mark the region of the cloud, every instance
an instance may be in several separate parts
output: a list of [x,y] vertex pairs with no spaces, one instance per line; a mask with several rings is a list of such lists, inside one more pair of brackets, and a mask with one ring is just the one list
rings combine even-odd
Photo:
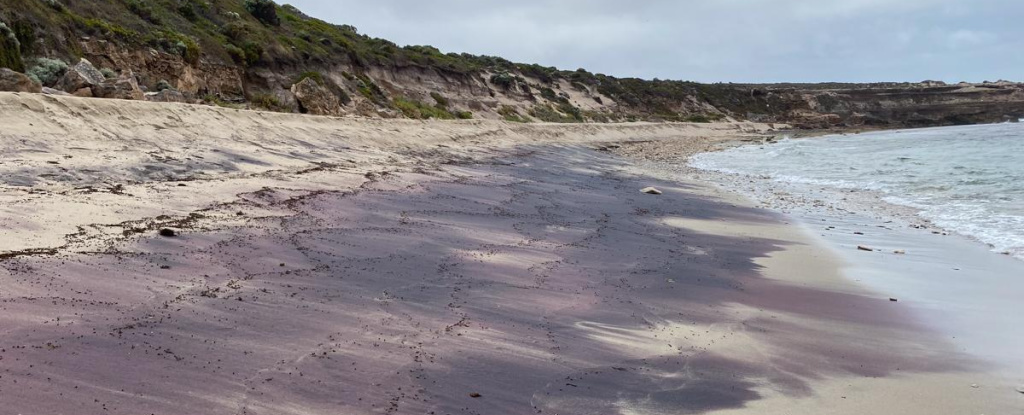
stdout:
[[386,38],[401,44],[429,44],[447,51],[505,56],[511,60],[573,69],[580,67],[617,76],[739,82],[808,81],[864,81],[942,79],[947,81],[997,79],[1022,79],[1024,26],[1016,21],[1024,11],[1024,3],[1017,0],[975,0],[968,4],[961,0],[704,0],[531,0],[505,1],[483,0],[437,0],[425,3],[402,0],[292,0],[295,5],[312,15],[335,23],[352,24],[368,35]]

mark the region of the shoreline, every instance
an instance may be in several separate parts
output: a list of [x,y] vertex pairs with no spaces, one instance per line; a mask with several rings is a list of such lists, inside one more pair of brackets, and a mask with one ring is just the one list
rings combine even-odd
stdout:
[[[1017,277],[1024,274],[1024,263],[1021,259],[991,250],[991,246],[972,237],[945,229],[920,216],[917,209],[884,201],[889,206],[850,210],[811,203],[814,195],[798,195],[774,189],[764,178],[701,169],[687,163],[680,166],[661,166],[677,174],[705,182],[751,201],[751,205],[780,213],[791,219],[840,259],[843,278],[871,290],[882,292],[912,309],[914,318],[951,337],[961,350],[990,362],[1004,380],[998,387],[1011,391],[1023,382],[1024,360],[1014,345],[1024,344],[1024,330],[1017,330],[1014,317],[1024,312],[1016,302],[1024,292],[1024,282]],[[722,149],[755,144],[729,141]],[[866,200],[881,201],[877,196],[867,196]],[[869,247],[874,253],[863,252],[859,247]],[[873,192],[860,190],[856,196]],[[780,192],[785,200],[778,204]]]
[[[841,275],[842,258],[790,220],[707,183],[615,155],[624,140],[665,145],[661,157],[756,137],[769,128],[761,124],[574,126],[345,120],[110,101],[0,96],[0,120],[8,123],[0,220],[7,237],[1,251],[55,249],[0,257],[0,398],[14,412],[203,413],[490,413],[785,413],[789,414],[897,412],[920,415],[955,410],[1006,414],[1019,402],[991,366],[967,354],[900,304]],[[656,197],[638,191],[650,185],[664,192]]]

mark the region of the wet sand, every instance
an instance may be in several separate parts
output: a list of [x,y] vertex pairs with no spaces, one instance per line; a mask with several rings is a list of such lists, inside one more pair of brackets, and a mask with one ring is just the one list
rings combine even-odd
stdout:
[[[170,163],[141,158],[133,147],[94,174],[3,185],[5,225],[0,261],[0,399],[6,412],[24,414],[319,414],[352,413],[515,414],[858,413],[1012,413],[1018,401],[1001,390],[970,387],[993,376],[985,363],[967,355],[900,305],[839,275],[840,259],[788,219],[699,182],[670,177],[606,152],[608,142],[645,139],[684,140],[709,136],[737,139],[758,126],[666,127],[507,127],[502,124],[397,123],[393,133],[383,121],[280,119],[284,133],[259,120],[247,125],[236,118],[269,116],[199,108],[211,122],[221,118],[240,128],[214,140],[188,130],[192,150],[182,152],[180,137],[161,144],[160,156],[184,160],[183,152],[209,159],[208,146],[229,147],[246,169],[192,166],[175,173],[139,174]],[[27,127],[3,134],[4,167],[38,178],[59,145]],[[85,118],[98,135],[77,142],[96,147],[163,134],[126,119],[119,130]],[[425,143],[374,144],[374,136],[408,136],[424,130]],[[308,138],[333,129],[347,132],[307,147],[278,137]],[[150,119],[163,111],[193,111],[183,106],[129,107]],[[72,131],[56,132],[54,109],[44,109],[39,123],[71,142]],[[17,144],[37,138],[32,158]],[[664,191],[658,196],[638,192],[649,185]],[[72,176],[85,168],[63,161]],[[458,142],[470,130],[490,131]],[[173,238],[158,235],[163,228],[177,230]],[[68,105],[106,105],[57,100]]]

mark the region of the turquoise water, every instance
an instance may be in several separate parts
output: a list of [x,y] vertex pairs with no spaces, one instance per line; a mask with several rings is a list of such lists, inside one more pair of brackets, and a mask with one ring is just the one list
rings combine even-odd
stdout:
[[786,139],[776,144],[744,146],[720,152],[700,154],[691,160],[691,165],[702,169],[752,176],[788,185],[793,189],[807,188],[835,190],[835,201],[843,200],[841,192],[853,189],[872,191],[886,202],[915,208],[920,216],[941,227],[990,245],[994,251],[1010,253],[1024,259],[1024,123],[1003,124],[892,131],[796,140]]

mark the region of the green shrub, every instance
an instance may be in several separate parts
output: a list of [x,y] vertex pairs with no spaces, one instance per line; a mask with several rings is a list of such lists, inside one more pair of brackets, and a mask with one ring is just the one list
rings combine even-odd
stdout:
[[32,23],[26,20],[16,20],[13,23],[11,28],[20,44],[20,51],[22,56],[29,56],[33,54],[36,41],[36,30]]
[[102,19],[92,18],[85,18],[76,15],[72,15],[77,26],[86,33],[92,35],[116,38],[130,42],[137,41],[139,37],[138,32],[110,22]]
[[373,80],[364,74],[356,74],[357,82],[357,90],[365,97],[376,104],[382,106],[387,106],[388,102],[387,98],[382,89],[372,81]]
[[125,0],[125,4],[129,11],[148,22],[155,25],[162,25],[162,20],[154,12],[151,6],[144,0]]
[[201,56],[201,50],[197,41],[189,36],[170,30],[163,30],[150,33],[146,36],[146,43],[169,53],[181,56],[185,61],[194,66],[198,63]]
[[584,119],[579,109],[570,105],[566,106],[560,106],[558,109],[566,113],[561,113],[550,105],[537,105],[529,111],[530,115],[544,122],[565,123],[569,123],[582,122]]
[[280,26],[280,20],[277,14],[276,5],[272,0],[244,0],[244,8],[252,15],[264,24],[274,26]]
[[114,70],[104,67],[99,70],[102,75],[107,79],[112,79],[116,77],[117,77],[117,75]]
[[58,0],[42,0],[42,2],[52,9],[57,11],[59,12],[64,11],[64,5]]
[[64,60],[45,58],[39,58],[35,60],[35,65],[26,72],[29,77],[37,81],[44,86],[54,86],[67,71],[69,66]]
[[0,22],[0,67],[5,67],[18,72],[24,72],[25,70],[21,54],[21,45],[14,31],[9,28],[5,23]]
[[267,93],[254,93],[249,98],[250,102],[254,107],[270,111],[279,112],[291,112],[289,108],[280,102],[280,101],[275,95]]
[[499,72],[492,75],[490,79],[491,82],[507,91],[512,89],[518,85],[526,85],[525,80],[521,77],[505,72]]
[[443,108],[447,108],[449,105],[449,100],[437,92],[431,92],[430,95],[435,101],[438,107]]
[[459,111],[455,113],[455,116],[459,119],[467,120],[468,119],[473,119],[473,113],[469,111]]
[[530,122],[530,120],[520,114],[514,107],[504,105],[498,109],[498,113],[502,116],[504,120],[511,122],[526,123]]
[[455,115],[444,109],[429,105],[418,101],[407,99],[402,97],[394,98],[393,104],[397,108],[407,117],[417,119],[454,119]]
[[260,44],[250,41],[245,43],[242,47],[244,54],[244,61],[247,66],[252,66],[258,62],[259,62],[262,57],[263,52],[263,48]]
[[241,65],[246,65],[247,63],[245,52],[239,47],[229,43],[224,45],[224,49],[235,63]]
[[171,85],[168,81],[164,80],[159,80],[155,86],[156,91],[173,90],[175,90],[174,86]]
[[321,73],[316,71],[306,71],[299,75],[293,83],[299,83],[308,78],[314,80],[318,84],[322,86],[326,85],[325,79]]

